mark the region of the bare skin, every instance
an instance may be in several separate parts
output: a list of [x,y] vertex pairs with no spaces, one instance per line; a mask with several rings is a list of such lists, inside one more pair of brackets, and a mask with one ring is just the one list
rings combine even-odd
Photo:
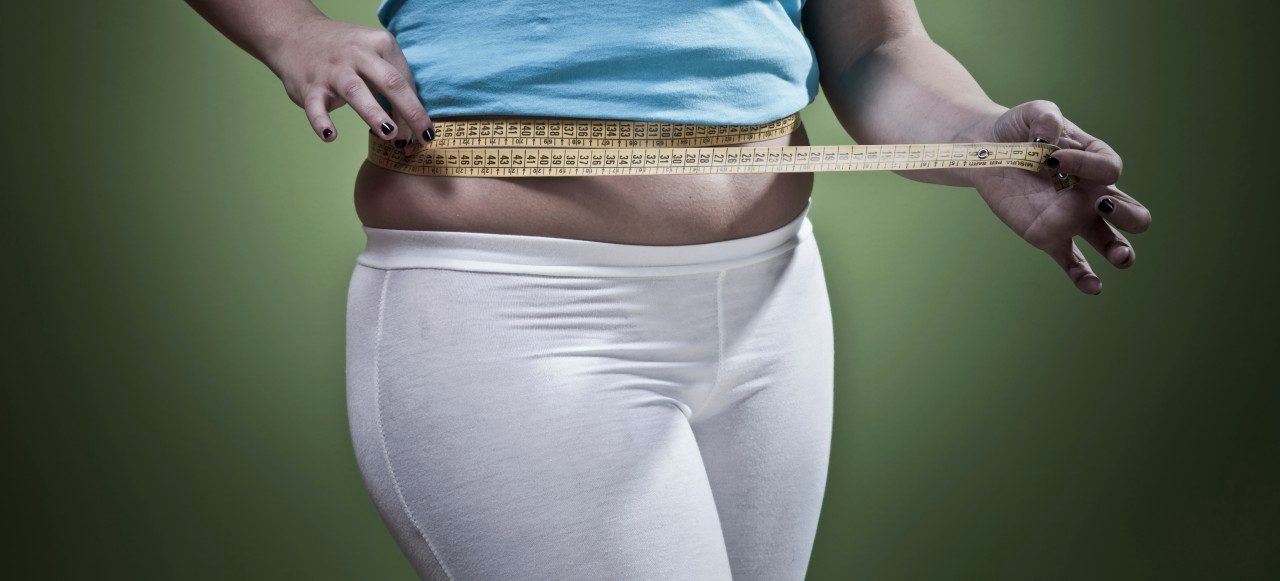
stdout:
[[[561,237],[629,244],[662,245],[703,243],[752,235],[779,228],[801,213],[814,184],[812,173],[547,177],[523,178],[422,177],[387,170],[365,162],[359,171],[355,186],[357,214],[365,225],[382,228],[486,232]],[[787,136],[751,143],[758,146],[807,145],[807,134],[802,127]],[[479,116],[451,118],[471,120]]]
[[[961,64],[928,37],[912,0],[807,0],[802,25],[818,59],[821,84],[841,124],[859,143],[1018,142],[1039,138],[1064,148],[1053,156],[1058,169],[1084,180],[1069,192],[1056,193],[1047,175],[1033,175],[1018,169],[913,171],[901,173],[908,179],[975,189],[996,215],[1021,238],[1051,257],[1081,293],[1099,294],[1103,284],[1072,239],[1079,235],[1118,269],[1133,266],[1137,254],[1120,230],[1139,234],[1151,225],[1150,211],[1116,187],[1123,163],[1114,150],[1065,118],[1055,103],[1039,99],[1010,108],[992,102]],[[357,175],[356,210],[364,225],[382,228],[467,231],[536,235],[649,245],[693,244],[749,236],[777,228],[797,216],[812,191],[812,174],[770,174],[537,178],[418,178],[365,164]],[[347,103],[376,135],[410,154],[434,136],[429,103],[422,104],[410,68],[393,36],[382,30],[327,19],[309,0],[187,0],[206,20],[280,76],[289,97],[304,110],[315,133],[326,143],[339,138],[329,112]],[[807,137],[803,131],[750,145],[806,145]],[[374,99],[376,93],[389,100],[396,115],[388,115]]]

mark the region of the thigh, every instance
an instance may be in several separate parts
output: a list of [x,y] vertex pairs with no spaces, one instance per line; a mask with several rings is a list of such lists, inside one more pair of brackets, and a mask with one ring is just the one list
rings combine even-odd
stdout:
[[[350,299],[348,400],[353,438],[361,471],[381,516],[422,577],[433,579],[729,579],[729,567],[711,489],[679,394],[663,390],[696,377],[697,365],[689,364],[690,378],[681,377],[682,361],[649,361],[619,336],[616,342],[587,340],[595,330],[612,333],[623,327],[605,319],[633,315],[599,296],[610,289],[548,278],[438,270],[385,271],[358,267]],[[585,289],[596,301],[548,295]],[[544,308],[556,303],[574,311],[557,316]],[[658,360],[672,354],[649,353]]]
[[723,281],[724,361],[716,391],[701,414],[692,419],[717,504],[734,579],[782,581],[805,578],[825,489],[831,438],[833,395],[833,338],[829,301],[815,241],[808,239],[793,252],[759,264],[727,271]]

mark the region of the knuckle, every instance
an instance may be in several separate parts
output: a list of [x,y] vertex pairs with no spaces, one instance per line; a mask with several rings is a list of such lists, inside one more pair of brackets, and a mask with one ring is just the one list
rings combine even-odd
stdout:
[[383,81],[385,89],[391,92],[399,92],[405,90],[408,85],[406,78],[396,70],[388,70],[383,76]]
[[374,102],[372,103],[362,104],[359,106],[359,110],[362,117],[369,119],[386,119],[386,111],[378,103]]
[[308,115],[311,115],[319,110],[322,102],[323,102],[320,94],[313,92],[309,92],[302,95],[299,99],[295,99],[295,102],[306,111]]
[[310,96],[305,100],[303,108],[308,116],[314,118],[319,119],[328,114],[327,99],[321,94],[316,93]]
[[1033,100],[1028,104],[1031,109],[1042,114],[1055,114],[1059,112],[1059,108],[1055,102],[1048,100],[1041,99],[1037,100]]
[[360,37],[347,38],[340,62],[346,63],[358,59],[362,55],[377,53],[374,44]]
[[355,98],[360,95],[362,91],[366,88],[364,81],[357,77],[344,77],[338,80],[335,84],[341,95],[349,100]]
[[419,108],[415,107],[404,111],[401,114],[406,122],[411,125],[416,125],[424,121],[425,116],[425,112]]
[[376,47],[380,49],[388,49],[396,45],[395,36],[388,31],[383,29],[375,29],[370,33],[369,42]]
[[1105,181],[1107,185],[1114,184],[1119,178],[1122,169],[1118,161],[1112,158],[1106,157],[1089,157],[1085,163],[1084,169],[1094,176],[1093,179]]
[[302,98],[304,109],[314,110],[321,113],[325,113],[330,110],[329,104],[330,104],[334,95],[332,89],[326,86],[317,84],[313,86],[306,91]]

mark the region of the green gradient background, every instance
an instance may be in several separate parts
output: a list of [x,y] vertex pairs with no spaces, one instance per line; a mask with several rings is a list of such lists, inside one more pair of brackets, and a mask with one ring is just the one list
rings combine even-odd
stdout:
[[[1194,168],[1186,156],[1222,153],[1227,143],[1268,144],[1275,139],[1273,76],[1273,10],[1242,2],[1042,2],[926,0],[919,3],[927,26],[1000,103],[1053,98],[1072,119],[1114,145],[1127,159],[1123,187],[1151,207],[1155,226],[1135,239],[1139,259],[1133,270],[1118,272],[1085,247],[1105,283],[1101,297],[1080,295],[1050,260],[1019,240],[971,192],[911,182],[889,174],[820,174],[811,215],[823,252],[837,327],[837,414],[826,504],[811,565],[811,579],[1093,579],[1280,578],[1280,398],[1277,394],[1273,158],[1256,148]],[[319,143],[274,76],[177,1],[3,3],[5,161],[0,273],[5,310],[3,401],[5,520],[22,538],[4,545],[6,569],[22,577],[330,579],[413,578],[361,487],[348,439],[343,392],[343,325],[347,279],[363,240],[350,200],[364,141],[358,117],[345,108],[336,117],[342,136],[336,144]],[[814,143],[850,143],[821,97],[803,113]],[[374,1],[320,3],[337,18],[373,24]]]

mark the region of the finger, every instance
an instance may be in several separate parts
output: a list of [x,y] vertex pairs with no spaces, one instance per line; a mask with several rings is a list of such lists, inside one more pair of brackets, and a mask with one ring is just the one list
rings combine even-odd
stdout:
[[1096,212],[1106,220],[1120,229],[1131,233],[1143,233],[1150,227],[1152,219],[1150,211],[1135,199],[1121,191],[1112,184],[1104,187],[1096,188],[1092,193],[1094,197],[1093,204]]
[[1101,294],[1101,280],[1094,272],[1081,252],[1074,242],[1069,239],[1063,243],[1045,250],[1048,255],[1055,260],[1073,282],[1077,289],[1088,294]]
[[1062,136],[1057,144],[1060,149],[1084,149],[1084,144],[1076,140],[1066,136]]
[[418,95],[416,84],[406,63],[403,70],[382,58],[370,57],[361,62],[359,73],[388,100],[393,111],[402,124],[407,125],[406,132],[399,138],[408,139],[409,134],[420,136],[430,135],[431,121]]
[[391,140],[393,145],[396,149],[400,150],[402,154],[409,155],[408,150],[412,135],[412,130],[406,122],[401,117],[396,114],[388,100],[382,94],[374,93],[374,98],[383,111],[390,115],[397,130]]
[[[379,51],[379,55],[383,58],[408,79],[413,80],[415,96],[418,88],[410,66],[402,50],[393,36],[390,43]],[[414,139],[420,143],[432,142],[436,136],[436,131],[429,112],[424,106],[423,108],[426,119],[426,128],[415,131]],[[423,106],[421,99],[417,97],[416,102],[419,106]]]
[[[392,142],[393,146],[399,150],[405,155],[409,155],[409,148],[411,144],[412,129],[406,121],[399,115],[397,111],[392,110],[391,115],[397,129]],[[383,97],[375,95],[375,97],[386,111],[388,108]]]
[[1038,100],[1028,102],[1014,107],[1004,118],[1010,125],[998,129],[997,134],[1003,141],[1025,141],[1039,139],[1057,146],[1064,131],[1066,121],[1057,105],[1050,101]]
[[394,116],[395,120],[398,125],[398,131],[393,144],[398,149],[406,156],[412,155],[416,150],[420,143],[420,139],[414,134],[408,122],[398,116]]
[[386,111],[379,105],[363,79],[359,75],[351,74],[334,83],[334,88],[338,93],[370,127],[374,135],[389,141],[395,138],[397,127]]
[[1094,220],[1088,229],[1084,232],[1083,236],[1090,245],[1108,260],[1112,265],[1122,269],[1131,267],[1137,257],[1130,242],[1112,226],[1103,219],[1099,218]]
[[1088,180],[1095,181],[1104,184],[1113,184],[1117,182],[1122,172],[1122,159],[1111,147],[1101,140],[1086,138],[1083,142],[1083,149],[1061,149],[1053,153],[1047,161],[1047,165],[1052,169]]
[[307,96],[304,102],[304,111],[314,131],[324,142],[331,142],[337,138],[336,127],[329,115],[329,110],[326,105],[328,95],[322,90],[316,90]]

